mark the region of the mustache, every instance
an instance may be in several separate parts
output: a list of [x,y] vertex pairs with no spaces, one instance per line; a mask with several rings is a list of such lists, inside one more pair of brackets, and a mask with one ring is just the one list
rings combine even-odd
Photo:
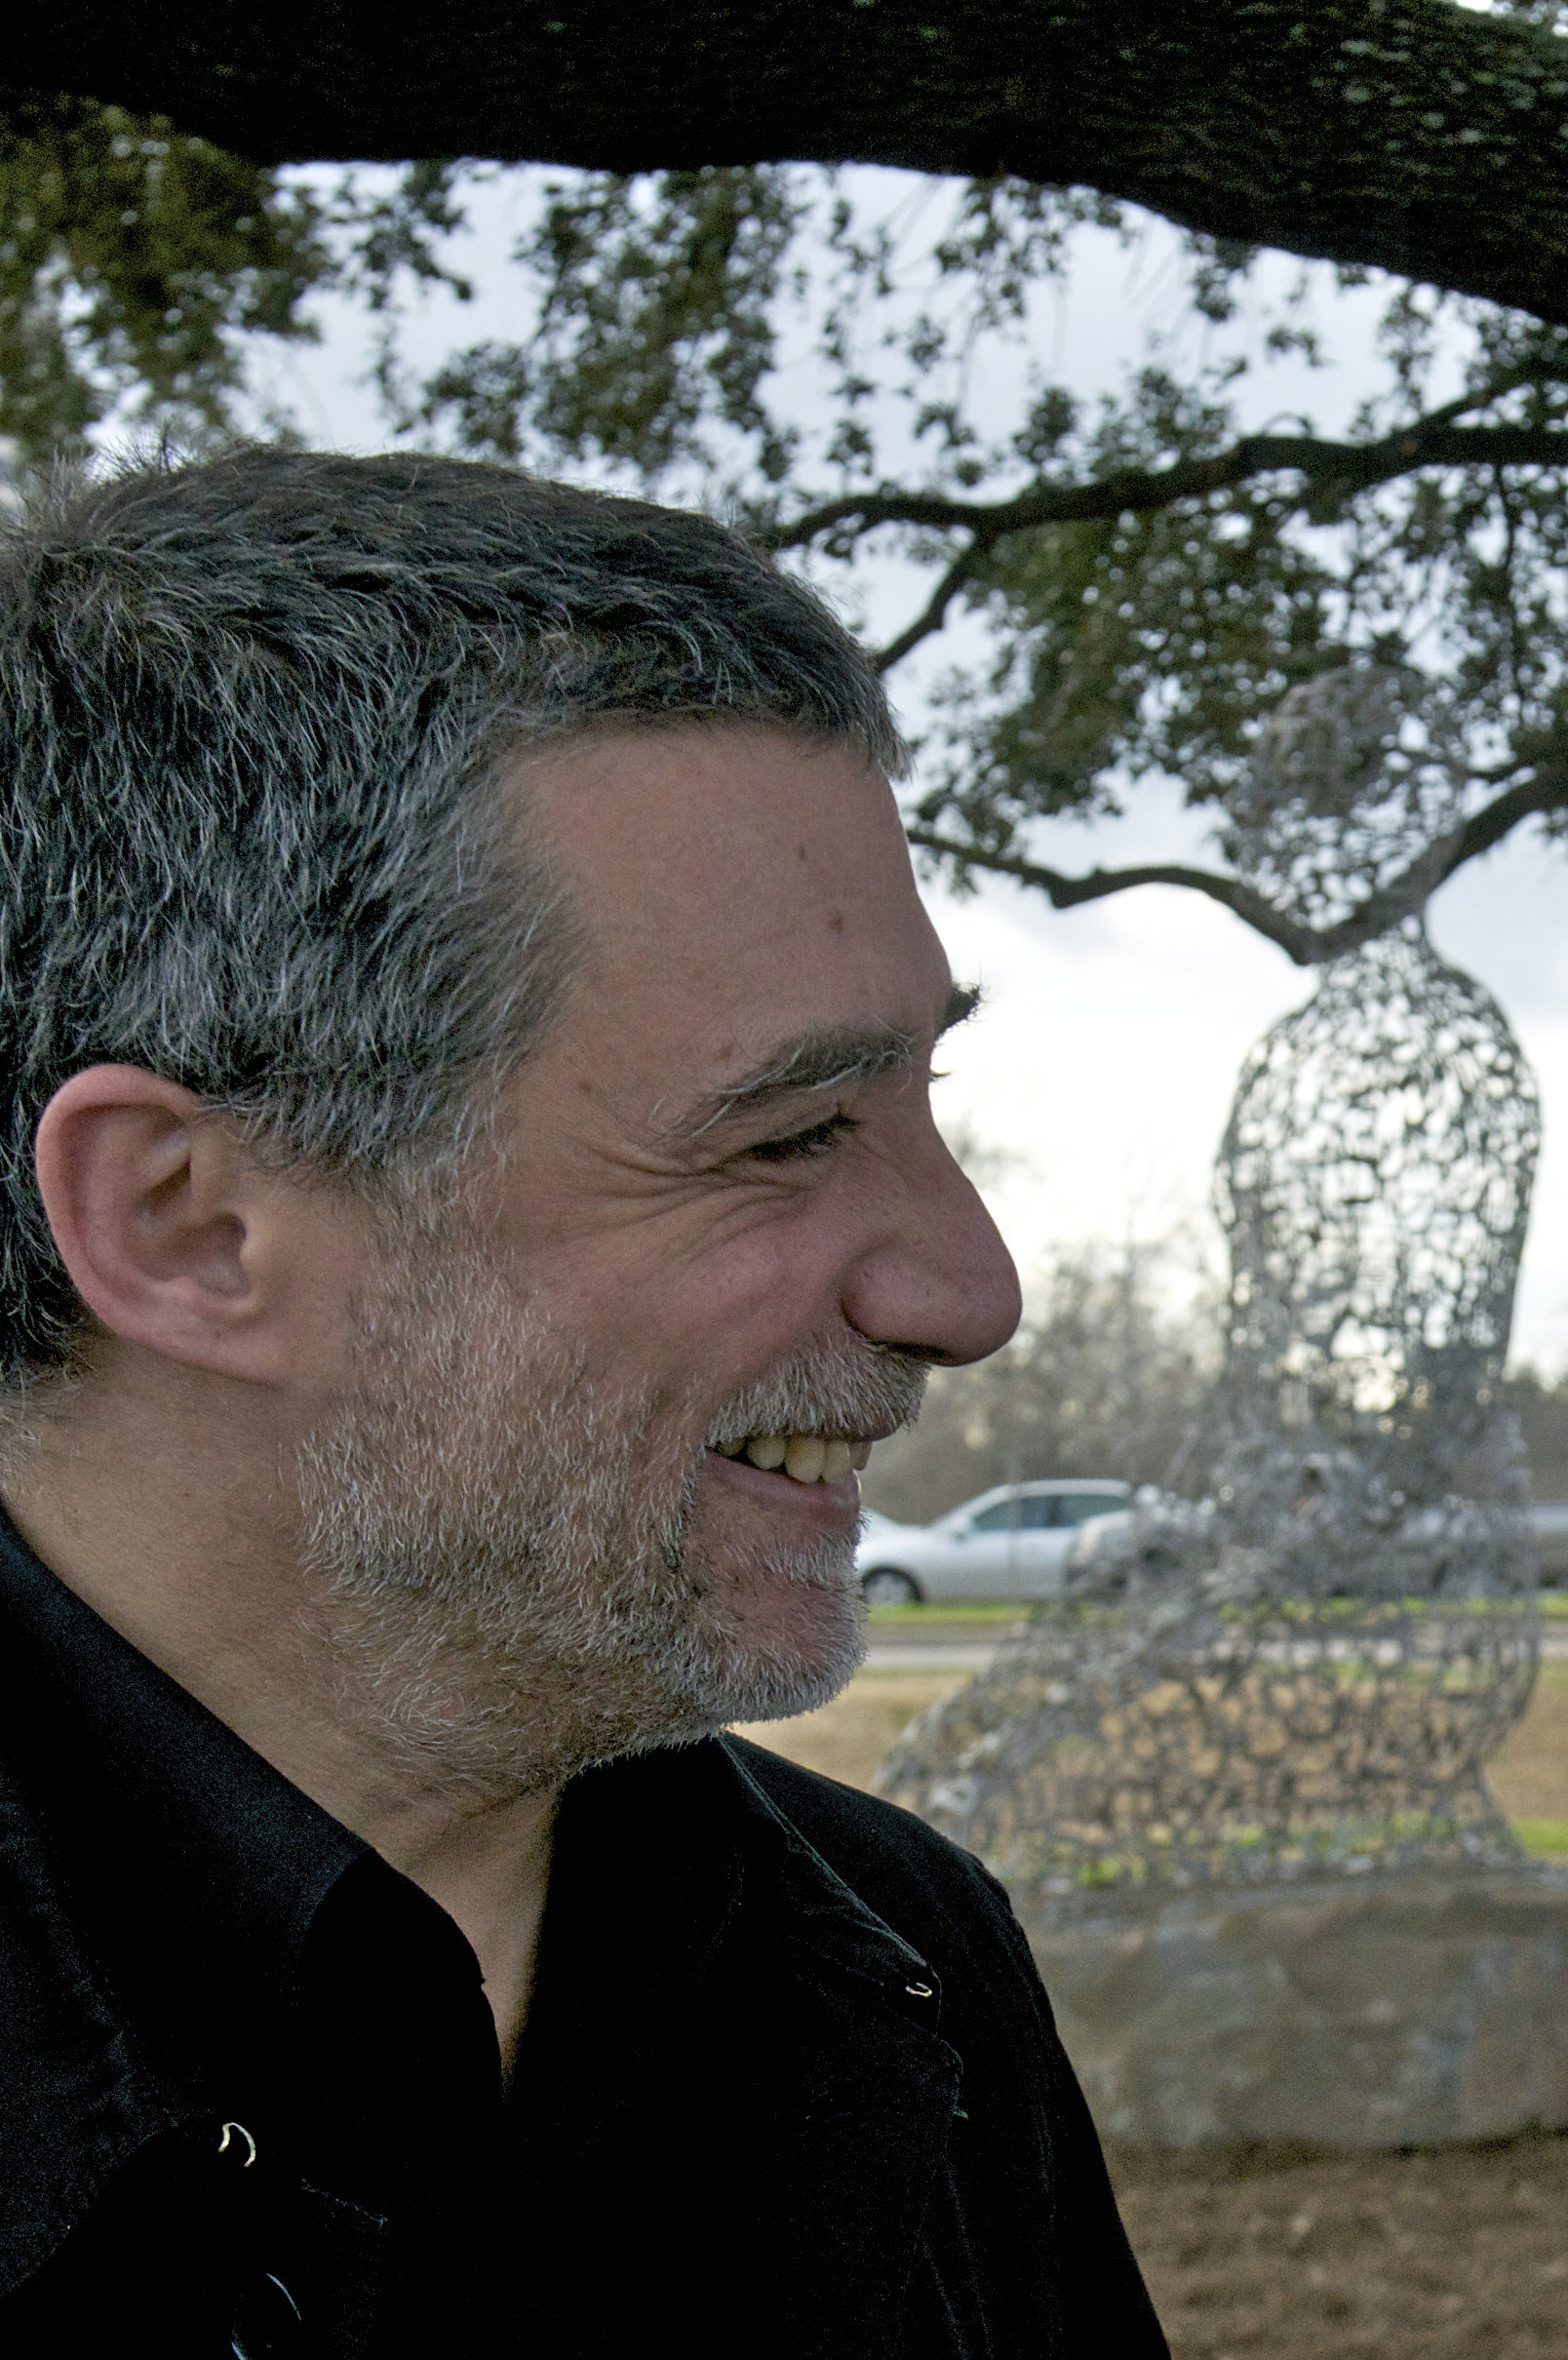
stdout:
[[710,1447],[732,1444],[759,1433],[882,1437],[916,1423],[930,1374],[929,1361],[899,1349],[852,1339],[848,1344],[824,1345],[802,1354],[735,1396],[714,1420],[707,1438]]

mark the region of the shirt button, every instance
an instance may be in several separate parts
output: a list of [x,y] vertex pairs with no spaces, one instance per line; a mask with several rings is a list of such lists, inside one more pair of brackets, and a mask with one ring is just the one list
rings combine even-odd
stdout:
[[272,2360],[277,2356],[296,2353],[301,2347],[301,2316],[287,2287],[274,2275],[267,2272],[243,2289],[236,2302],[230,2334],[230,2349],[234,2360]]

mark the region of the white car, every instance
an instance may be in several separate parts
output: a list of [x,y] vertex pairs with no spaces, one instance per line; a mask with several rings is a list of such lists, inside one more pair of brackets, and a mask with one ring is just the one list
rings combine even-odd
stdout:
[[1535,1503],[1530,1513],[1539,1554],[1541,1584],[1547,1588],[1556,1588],[1568,1585],[1568,1503]]
[[1050,1479],[995,1487],[925,1526],[905,1525],[871,1515],[855,1555],[863,1590],[869,1601],[880,1604],[929,1601],[1019,1602],[1054,1598],[1061,1593],[1065,1564],[1077,1530],[1090,1519],[1125,1510],[1133,1496],[1130,1483],[1106,1479]]

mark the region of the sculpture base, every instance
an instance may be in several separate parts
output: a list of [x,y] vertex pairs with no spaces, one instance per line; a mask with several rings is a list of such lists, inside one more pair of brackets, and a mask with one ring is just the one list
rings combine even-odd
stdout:
[[1101,2134],[1131,2144],[1197,2146],[1278,2141],[1350,2147],[1447,2144],[1568,2127],[1568,1873],[1522,1866],[1519,1869],[1423,1869],[1359,1878],[1172,1897],[1108,1896],[1104,1911],[1069,1926],[1054,1925],[1023,1895],[1015,1901]]

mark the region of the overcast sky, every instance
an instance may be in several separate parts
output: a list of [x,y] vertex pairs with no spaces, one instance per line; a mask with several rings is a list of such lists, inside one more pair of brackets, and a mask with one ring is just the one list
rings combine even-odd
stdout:
[[[997,1155],[988,1191],[1027,1274],[1062,1240],[1156,1234],[1174,1222],[1205,1223],[1210,1168],[1242,1052],[1271,1022],[1310,994],[1313,980],[1220,908],[1172,888],[1147,888],[1061,916],[1010,883],[991,882],[966,900],[933,887],[929,902],[959,973],[987,986],[985,1013],[952,1042],[940,1102],[946,1121]],[[1445,955],[1485,981],[1506,1008],[1542,1085],[1547,1134],[1515,1326],[1515,1353],[1553,1369],[1568,1363],[1568,943],[1564,942],[1565,856],[1522,838],[1463,872],[1433,902],[1431,930]],[[1110,387],[1122,361],[1139,357],[1152,334],[1179,338],[1169,357],[1190,365],[1204,347],[1201,325],[1183,327],[1183,278],[1172,234],[1156,223],[1132,253],[1104,233],[1085,233],[1070,287],[1042,296],[1035,333],[1042,366],[1085,397]],[[328,304],[321,346],[285,352],[265,370],[265,391],[287,403],[311,440],[348,450],[379,447],[385,434],[361,378],[368,355],[362,320]],[[1374,380],[1367,339],[1381,300],[1376,289],[1339,295],[1327,271],[1316,274],[1316,315],[1339,363],[1315,374],[1293,362],[1270,368],[1247,396],[1248,423],[1305,408],[1323,431],[1340,430]],[[503,256],[530,199],[524,177],[484,194],[466,261],[482,291],[473,307],[433,300],[415,318],[410,348],[426,367],[453,344],[520,333]],[[1051,823],[1039,832],[1040,856],[1070,871],[1135,858],[1203,859],[1205,823],[1171,789],[1141,789],[1122,822]],[[889,571],[872,593],[872,626],[896,626],[925,596],[918,577]],[[946,647],[893,686],[909,719],[919,722],[923,682],[954,652]],[[1268,257],[1259,274],[1259,297],[1278,293],[1297,264]],[[1262,338],[1243,319],[1231,339]]]

